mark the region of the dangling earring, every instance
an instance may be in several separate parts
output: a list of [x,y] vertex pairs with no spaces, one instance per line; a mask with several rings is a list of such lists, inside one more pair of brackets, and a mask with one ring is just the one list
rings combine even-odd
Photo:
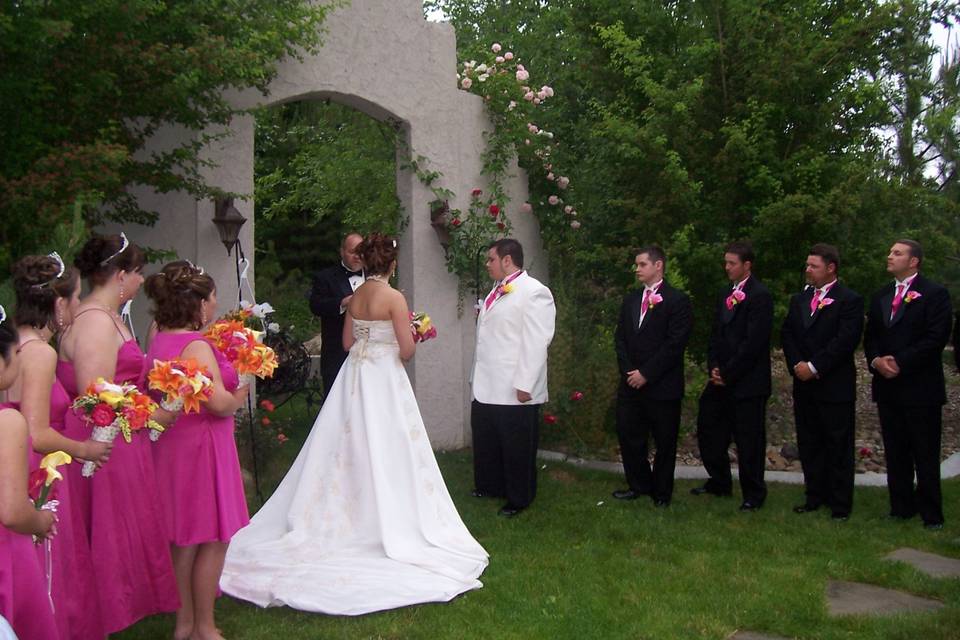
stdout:
[[120,300],[121,304],[125,301],[124,298],[124,289],[122,281],[120,283]]
[[57,323],[58,331],[62,330],[64,326],[62,310],[58,310],[57,313]]

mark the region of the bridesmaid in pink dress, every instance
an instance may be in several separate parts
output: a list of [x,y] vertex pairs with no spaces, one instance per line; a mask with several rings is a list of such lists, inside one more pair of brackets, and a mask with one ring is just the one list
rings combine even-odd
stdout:
[[[139,431],[128,444],[118,437],[108,462],[90,478],[81,478],[79,464],[70,466],[72,516],[85,526],[91,549],[97,591],[105,632],[115,633],[154,613],[177,611],[179,605],[173,568],[163,524],[161,503],[147,434]],[[134,297],[143,281],[144,252],[135,245],[128,243],[123,235],[95,237],[85,244],[74,263],[90,286],[90,294],[81,302],[72,324],[61,337],[57,377],[71,397],[75,397],[99,377],[117,382],[138,382],[143,365],[143,353],[115,310]],[[70,410],[65,417],[64,436],[81,441],[89,436],[91,427]],[[175,415],[159,410],[153,417],[168,424]]]
[[198,330],[216,314],[216,293],[213,279],[185,260],[169,264],[146,280],[145,291],[154,302],[154,318],[159,331],[153,338],[145,361],[144,380],[154,360],[193,358],[206,367],[214,381],[214,393],[198,413],[182,415],[160,437],[153,447],[163,509],[173,557],[181,603],[173,638],[220,639],[214,620],[214,606],[228,543],[233,534],[249,522],[234,434],[234,414],[246,401],[248,386],[238,387],[238,375],[226,358],[206,341]]
[[[44,454],[60,450],[69,453],[79,463],[83,460],[106,462],[113,445],[90,440],[80,441],[67,438],[61,434],[71,398],[55,376],[57,353],[49,344],[54,331],[69,325],[79,304],[79,273],[73,268],[66,269],[58,255],[26,256],[13,266],[13,283],[17,298],[17,306],[14,318],[19,336],[18,353],[22,356],[19,378],[7,392],[8,400],[16,404],[27,422],[32,443],[29,467],[36,468]],[[104,635],[94,581],[93,564],[85,528],[69,516],[71,485],[66,476],[57,486],[58,514],[58,534],[51,545],[51,595],[61,639],[102,639]],[[43,565],[46,553],[43,546],[37,546]]]
[[[29,438],[26,422],[22,415],[8,403],[0,403],[0,613],[10,624],[20,640],[57,640],[59,637],[46,589],[44,577],[31,534],[50,539],[56,534],[55,515],[49,511],[38,511],[32,507],[27,490]],[[12,320],[5,320],[6,314],[0,306],[0,391],[9,388],[18,376],[19,357],[15,349],[18,339]]]

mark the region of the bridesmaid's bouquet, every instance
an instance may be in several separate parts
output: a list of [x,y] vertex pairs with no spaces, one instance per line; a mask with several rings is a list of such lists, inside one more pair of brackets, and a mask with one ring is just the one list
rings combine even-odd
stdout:
[[[132,384],[116,384],[99,378],[89,386],[85,394],[78,396],[74,401],[72,407],[93,427],[91,439],[100,442],[112,442],[121,433],[127,443],[131,442],[133,432],[139,431],[145,428],[159,432],[163,431],[164,427],[150,418],[158,406],[147,395],[141,392]],[[92,476],[97,466],[91,461],[85,461],[81,473],[85,477]]]
[[[154,360],[153,365],[147,376],[149,389],[157,391],[161,394],[160,407],[168,411],[199,412],[201,403],[209,400],[213,392],[213,382],[209,371],[193,358],[166,361]],[[150,437],[153,442],[159,438],[159,432],[151,430]]]
[[410,317],[411,328],[413,333],[414,342],[424,342],[437,336],[437,331],[430,318],[426,313],[420,312],[417,313],[411,312]]
[[254,315],[247,310],[240,309],[211,324],[204,335],[228,359],[240,375],[251,375],[261,378],[272,377],[278,364],[275,352],[261,341],[265,332],[254,330],[246,325],[246,319]]
[[[59,504],[56,498],[56,489],[54,482],[64,479],[57,467],[72,463],[72,457],[64,451],[57,451],[46,455],[42,458],[38,467],[29,474],[28,485],[28,494],[36,510],[47,510],[56,514]],[[50,558],[51,548],[48,540],[45,547],[46,559],[46,576],[49,582],[51,575]],[[34,544],[39,542],[37,536],[33,536]]]

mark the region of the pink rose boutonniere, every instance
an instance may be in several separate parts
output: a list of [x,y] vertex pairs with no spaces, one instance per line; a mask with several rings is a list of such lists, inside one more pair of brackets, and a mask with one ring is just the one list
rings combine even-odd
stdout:
[[735,289],[726,299],[725,303],[728,310],[732,310],[736,305],[742,302],[746,299],[746,295],[743,291],[739,289]]
[[834,303],[834,299],[824,297],[820,300],[818,304],[818,310],[822,310],[825,307],[830,305]]
[[657,305],[663,301],[662,296],[658,293],[654,292],[648,297],[647,302],[648,306],[648,310],[653,309]]
[[908,304],[917,299],[921,298],[922,294],[918,292],[914,291],[909,291],[904,297],[904,303]]

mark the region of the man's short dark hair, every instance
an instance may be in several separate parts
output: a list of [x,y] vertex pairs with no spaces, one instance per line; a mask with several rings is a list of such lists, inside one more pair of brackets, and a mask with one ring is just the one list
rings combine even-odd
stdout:
[[634,255],[638,256],[642,254],[647,254],[651,262],[662,261],[665,270],[667,260],[664,250],[660,245],[654,244],[649,244],[636,249]]
[[923,249],[919,242],[909,239],[898,239],[894,244],[902,244],[908,246],[910,250],[910,256],[918,259],[918,269],[923,259]]
[[835,270],[839,271],[840,260],[839,251],[835,246],[824,243],[817,243],[809,250],[808,255],[817,256],[821,258],[826,265],[833,264],[835,265]]
[[728,243],[724,249],[724,253],[731,253],[737,255],[739,260],[744,263],[748,262],[753,263],[755,259],[755,256],[752,244],[748,241],[743,240],[739,240]]
[[510,256],[514,265],[519,268],[523,268],[524,257],[522,245],[517,240],[510,238],[505,238],[492,242],[488,247],[495,250],[498,257],[502,258]]

